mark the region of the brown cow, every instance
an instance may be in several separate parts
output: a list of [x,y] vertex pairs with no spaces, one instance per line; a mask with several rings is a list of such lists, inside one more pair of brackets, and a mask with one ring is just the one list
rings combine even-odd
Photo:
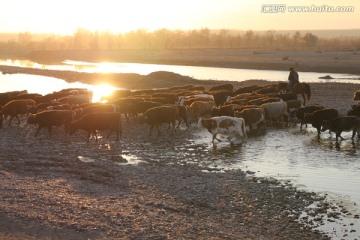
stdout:
[[254,131],[253,125],[255,125],[258,130],[260,129],[260,126],[264,131],[266,127],[265,111],[264,109],[259,107],[260,108],[249,108],[245,109],[240,112],[236,112],[234,117],[243,118],[245,122],[245,125],[249,127],[249,133],[253,133]]
[[172,132],[174,135],[175,129],[175,123],[179,118],[179,110],[177,106],[175,105],[165,105],[167,106],[162,106],[156,107],[149,109],[145,112],[139,116],[139,122],[142,123],[146,123],[150,125],[150,129],[149,136],[151,136],[152,131],[154,127],[155,126],[156,126],[158,131],[158,135],[160,135],[160,131],[159,126],[164,123],[168,123],[172,125]]
[[117,135],[116,141],[119,141],[119,136],[121,133],[121,114],[114,112],[102,112],[100,113],[91,113],[84,116],[78,120],[75,121],[70,124],[68,130],[70,134],[74,134],[77,130],[81,129],[88,132],[87,142],[89,142],[91,134],[94,134],[97,142],[98,140],[96,133],[97,130],[110,130],[109,135],[108,133],[107,139],[111,134],[112,132],[116,132],[116,137]]
[[74,118],[75,116],[75,112],[71,110],[46,110],[48,111],[44,111],[34,114],[29,114],[27,121],[28,124],[37,124],[38,126],[35,136],[36,137],[41,129],[41,128],[46,127],[48,128],[48,131],[51,138],[52,127],[55,126],[59,126],[64,125],[66,129]]
[[23,99],[19,100],[13,100],[4,105],[0,112],[0,117],[5,116],[5,118],[10,115],[10,119],[8,125],[11,125],[12,120],[15,116],[17,119],[19,124],[20,124],[20,120],[18,116],[18,115],[23,114],[27,114],[28,112],[28,107],[31,106],[35,106],[35,101],[30,99]]
[[213,102],[203,101],[194,101],[189,107],[190,114],[192,119],[197,121],[199,118],[200,117],[207,115],[211,116],[214,105],[214,103]]

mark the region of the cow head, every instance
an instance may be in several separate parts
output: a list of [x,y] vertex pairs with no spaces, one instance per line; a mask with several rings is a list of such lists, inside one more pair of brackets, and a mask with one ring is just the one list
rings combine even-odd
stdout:
[[36,114],[32,114],[30,113],[27,119],[27,123],[30,124],[35,124],[36,122]]
[[217,124],[215,120],[210,118],[211,119],[200,118],[198,124],[200,127],[204,127],[205,128],[210,132],[212,132],[212,130],[214,130],[217,126]]

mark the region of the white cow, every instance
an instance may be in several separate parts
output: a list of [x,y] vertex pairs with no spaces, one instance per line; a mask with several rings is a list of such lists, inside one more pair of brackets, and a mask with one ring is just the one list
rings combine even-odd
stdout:
[[270,121],[277,121],[281,118],[283,118],[287,125],[288,121],[288,118],[287,103],[282,101],[278,102],[274,102],[262,104],[261,107],[264,108],[267,120]]
[[202,118],[199,119],[199,126],[205,128],[213,135],[212,140],[213,145],[215,139],[221,142],[221,140],[215,137],[219,134],[227,135],[229,140],[231,144],[233,144],[235,140],[240,138],[242,141],[246,141],[247,135],[245,129],[245,123],[244,119],[235,117],[225,116],[221,116],[217,117],[213,117],[208,119]]

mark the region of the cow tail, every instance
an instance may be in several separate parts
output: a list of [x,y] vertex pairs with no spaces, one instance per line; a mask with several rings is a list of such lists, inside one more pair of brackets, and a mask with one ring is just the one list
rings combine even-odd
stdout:
[[305,92],[307,96],[308,101],[309,101],[311,96],[311,92],[310,85],[306,83],[304,83],[305,88]]

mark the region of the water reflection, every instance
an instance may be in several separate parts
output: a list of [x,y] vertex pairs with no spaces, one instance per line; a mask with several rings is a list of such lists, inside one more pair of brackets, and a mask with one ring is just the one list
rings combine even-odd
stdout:
[[[146,75],[156,71],[165,71],[174,72],[185,76],[189,76],[201,80],[217,80],[242,81],[252,79],[263,79],[271,81],[287,81],[288,71],[259,70],[251,69],[217,68],[219,67],[202,67],[192,66],[170,65],[152,64],[130,63],[104,62],[99,63],[67,60],[60,65],[48,65],[35,63],[27,60],[7,60],[0,60],[0,65],[5,65],[55,70],[63,70],[84,72],[95,73],[93,72],[108,73],[135,73],[143,75]],[[359,83],[360,75],[327,73],[301,72],[301,82],[340,82]],[[326,75],[329,75],[335,79],[329,80],[318,78]]]
[[44,95],[57,91],[68,88],[85,88],[93,91],[93,102],[100,102],[102,97],[110,94],[114,90],[118,89],[107,84],[95,85],[85,84],[77,82],[69,83],[63,80],[57,78],[41,76],[34,75],[20,74],[0,74],[1,92],[16,91],[26,90],[30,93],[38,93]]

